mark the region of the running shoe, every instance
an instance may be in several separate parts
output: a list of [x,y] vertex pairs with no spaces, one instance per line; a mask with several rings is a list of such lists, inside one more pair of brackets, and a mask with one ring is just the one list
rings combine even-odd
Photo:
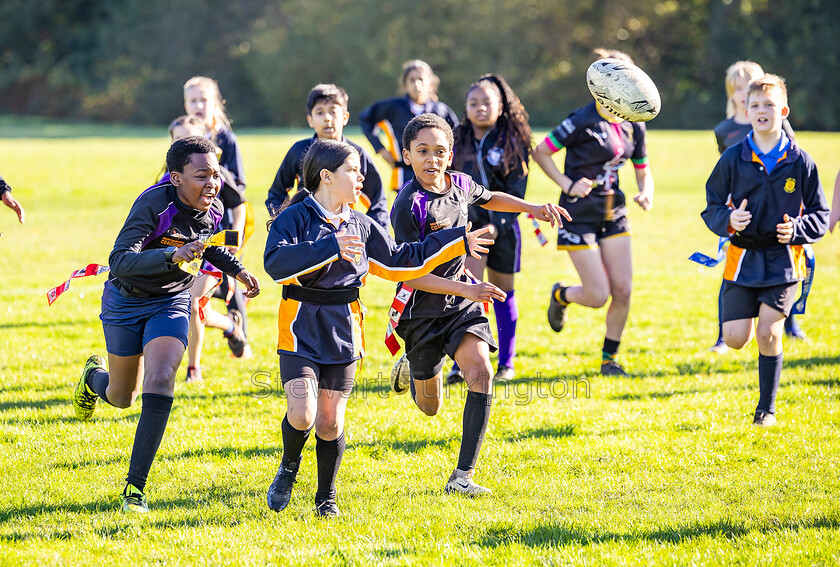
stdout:
[[725,341],[721,338],[711,347],[710,347],[709,351],[718,354],[725,354],[729,348]]
[[277,474],[270,486],[267,495],[267,502],[270,509],[276,512],[284,510],[289,504],[299,467],[299,463],[286,468],[282,463]]
[[562,283],[559,282],[554,284],[551,290],[551,294],[550,301],[547,313],[548,322],[552,330],[558,333],[562,331],[567,321],[566,310],[569,304],[563,305],[557,299],[559,291],[562,287]]
[[315,514],[320,517],[337,517],[341,514],[336,503],[335,498],[320,499],[316,498],[315,503]]
[[763,410],[756,410],[754,416],[753,425],[761,427],[769,427],[773,426],[777,424],[777,420],[774,414]]
[[121,512],[127,514],[139,513],[144,514],[149,512],[147,500],[145,495],[140,489],[129,483],[126,486],[121,496]]
[[491,495],[492,491],[488,488],[476,484],[473,480],[474,470],[464,471],[456,468],[451,475],[444,489],[445,493],[452,494],[456,493],[472,497],[487,495]]
[[95,412],[97,403],[99,398],[90,388],[87,384],[87,379],[91,371],[98,368],[105,371],[105,359],[99,355],[92,355],[86,362],[82,374],[74,392],[73,403],[76,417],[82,421],[86,421],[90,420]]
[[452,385],[464,382],[464,377],[461,369],[454,365],[452,369],[446,378],[446,384]]
[[396,363],[391,372],[390,382],[391,388],[397,395],[402,395],[409,391],[410,387],[410,366],[407,358],[404,354]]
[[600,374],[606,376],[615,376],[624,377],[628,376],[627,372],[624,369],[619,363],[614,360],[607,361],[603,361],[600,370]]
[[224,336],[228,341],[229,347],[235,357],[240,358],[244,355],[247,339],[244,333],[243,326],[243,320],[242,315],[238,310],[232,309],[227,313],[233,324],[233,330],[229,333],[225,331]]
[[186,383],[192,383],[201,382],[203,379],[203,377],[201,369],[193,366],[189,366],[187,370],[186,379]]
[[512,380],[515,376],[515,372],[513,368],[508,367],[504,365],[499,365],[498,369],[493,378],[493,382],[506,382]]

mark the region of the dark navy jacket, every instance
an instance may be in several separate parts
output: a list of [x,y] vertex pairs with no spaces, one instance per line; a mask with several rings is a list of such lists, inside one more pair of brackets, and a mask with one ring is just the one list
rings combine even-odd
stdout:
[[211,137],[212,141],[223,151],[219,159],[220,165],[228,169],[233,176],[240,191],[243,192],[246,186],[242,156],[236,136],[230,129],[223,127]]
[[[402,134],[408,122],[416,116],[411,109],[411,103],[408,95],[394,97],[378,101],[367,108],[359,115],[359,121],[363,132],[373,147],[374,152],[378,153],[381,149],[386,147],[375,133],[377,127],[385,136],[388,150],[396,162],[391,181],[391,189],[398,189],[406,182],[413,178],[413,171],[410,166],[404,163],[402,153]],[[445,119],[453,129],[459,122],[458,117],[452,109],[442,102],[429,100],[424,106],[421,113],[428,113],[437,114]]]
[[[207,238],[216,232],[222,216],[222,205],[216,197],[208,211],[199,211],[184,204],[177,197],[175,187],[166,181],[150,187],[136,199],[109,255],[110,280],[117,278],[122,282],[145,292],[164,295],[178,293],[191,287],[195,278],[175,265],[167,264],[163,250],[170,246],[179,247],[188,242]],[[203,257],[228,275],[235,277],[244,267],[224,247],[207,247]]]
[[[423,242],[398,245],[382,227],[365,215],[352,211],[348,222],[339,221],[339,226],[326,219],[319,206],[310,195],[285,210],[271,224],[264,254],[265,271],[277,282],[324,290],[362,287],[368,272],[391,281],[404,281],[427,275],[436,265],[466,254],[466,233],[464,228],[438,232]],[[292,353],[322,364],[349,363],[364,356],[363,329],[364,308],[359,301],[340,305],[318,305],[286,298],[280,301],[278,320],[278,352]],[[353,263],[342,258],[335,235],[342,227],[349,234],[358,234],[364,245],[364,251]]]
[[2,177],[1,175],[0,177],[0,195],[1,195],[6,192],[11,191],[11,188]]
[[[397,242],[423,242],[436,235],[436,231],[454,227],[466,227],[470,205],[485,205],[492,197],[491,192],[483,186],[475,183],[471,177],[460,172],[450,171],[451,188],[443,194],[427,191],[414,179],[405,185],[397,195],[391,214],[391,220]],[[417,290],[412,295],[400,320],[441,317],[469,307],[473,302],[469,299],[459,296],[438,294]],[[465,256],[459,256],[435,268],[432,273],[438,276],[457,281],[470,281],[464,272]]]
[[[480,141],[471,136],[472,144],[464,148],[456,145],[453,168],[470,176],[491,191],[503,192],[524,199],[528,177],[526,163],[522,162],[505,175],[503,144],[499,139],[499,131],[494,128],[486,133]],[[519,212],[506,212],[490,211],[479,206],[471,206],[469,212],[469,218],[475,229],[492,223],[500,235],[512,229]]]
[[[805,258],[802,245],[820,240],[828,228],[829,210],[814,160],[792,140],[788,149],[769,174],[761,161],[746,139],[724,151],[706,184],[707,208],[700,214],[711,231],[719,236],[731,236],[723,279],[748,287],[766,287],[801,281],[805,274]],[[741,232],[735,234],[729,225],[730,214],[746,198],[747,210],[752,213],[751,223]],[[794,234],[790,244],[780,244],[775,240],[777,224],[782,222],[785,212],[794,222]],[[746,241],[738,247],[739,238]]]
[[[268,196],[265,203],[270,215],[279,210],[287,199],[289,191],[299,185],[302,180],[302,161],[305,153],[316,139],[318,135],[296,142],[287,153],[277,172],[274,180],[268,191]],[[347,139],[341,139],[355,148],[360,153],[361,169],[364,180],[360,201],[367,209],[367,214],[383,227],[388,229],[388,212],[387,201],[382,186],[382,181],[370,155],[361,147]]]

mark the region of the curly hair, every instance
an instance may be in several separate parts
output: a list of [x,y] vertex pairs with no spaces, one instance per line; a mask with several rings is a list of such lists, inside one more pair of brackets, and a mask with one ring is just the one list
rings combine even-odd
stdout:
[[[470,92],[477,88],[491,89],[498,95],[502,106],[502,110],[495,127],[499,133],[495,146],[503,150],[503,165],[504,173],[508,174],[521,163],[527,172],[527,164],[533,144],[532,137],[532,132],[528,122],[529,118],[528,114],[518,97],[503,77],[493,74],[486,74],[481,77],[468,88],[465,98],[469,97]],[[463,155],[463,149],[472,147],[473,127],[466,113],[465,113],[455,133],[454,147],[455,155],[455,169],[460,167],[459,155]]]

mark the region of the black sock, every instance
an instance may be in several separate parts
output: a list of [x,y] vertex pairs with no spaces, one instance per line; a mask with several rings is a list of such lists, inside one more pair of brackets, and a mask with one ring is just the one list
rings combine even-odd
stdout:
[[285,415],[281,425],[283,444],[283,452],[282,463],[285,468],[293,470],[297,470],[300,461],[303,448],[310,434],[311,429],[303,431],[295,429],[289,422]]
[[609,339],[605,337],[602,353],[602,361],[608,361],[615,360],[619,347],[621,341],[616,341]]
[[346,446],[344,432],[337,439],[330,441],[325,441],[316,435],[316,453],[318,473],[318,486],[316,494],[316,501],[322,501],[328,499],[334,499],[336,495],[335,482]]
[[135,436],[131,457],[128,476],[125,480],[143,492],[150,469],[163,437],[173,402],[173,397],[150,393],[143,393],[142,398],[142,409]]
[[485,434],[489,420],[492,403],[492,394],[487,394],[468,391],[463,414],[463,434],[457,468],[463,471],[468,471],[474,468]]
[[775,404],[776,394],[779,386],[781,370],[783,363],[783,352],[776,356],[768,356],[759,354],[758,362],[760,397],[758,403],[757,410],[763,410],[771,413],[775,413]]
[[722,282],[718,298],[718,330],[719,330],[717,342],[723,341],[723,332],[722,328],[723,324],[723,293],[724,283]]
[[100,399],[113,406],[108,399],[106,394],[109,383],[109,373],[106,371],[99,368],[94,368],[88,375],[86,381],[91,390],[95,392]]
[[246,304],[242,289],[241,287],[237,285],[228,305],[228,311],[231,309],[235,309],[239,311],[242,317],[242,327],[243,333],[247,338],[247,317]]

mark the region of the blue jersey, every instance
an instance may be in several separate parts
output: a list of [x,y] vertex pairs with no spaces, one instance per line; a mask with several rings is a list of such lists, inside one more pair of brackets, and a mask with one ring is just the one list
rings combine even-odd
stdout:
[[[805,276],[805,257],[802,245],[815,242],[824,235],[828,227],[829,210],[814,161],[792,141],[770,173],[750,145],[747,139],[725,150],[706,183],[707,208],[700,214],[711,231],[722,237],[731,236],[723,279],[748,287],[767,287],[800,281]],[[752,218],[745,230],[736,233],[729,227],[730,214],[745,199]],[[794,222],[794,237],[787,245],[777,242],[777,224],[782,222],[786,213]]]
[[[302,160],[312,143],[316,140],[316,136],[296,142],[287,153],[277,172],[274,180],[268,191],[268,195],[265,203],[270,214],[274,214],[281,209],[286,200],[291,189],[299,187],[302,179]],[[388,224],[388,214],[387,201],[382,186],[381,178],[369,154],[361,147],[345,138],[341,141],[350,144],[360,154],[361,170],[364,179],[360,201],[367,210],[367,214],[387,230]]]
[[[264,256],[265,271],[278,283],[296,285],[317,290],[361,288],[368,273],[393,281],[403,281],[427,275],[436,265],[466,254],[466,234],[463,228],[439,232],[423,242],[397,245],[385,230],[370,218],[352,210],[348,221],[328,220],[312,197],[308,195],[304,200],[284,210],[271,224]],[[278,321],[278,352],[292,353],[321,364],[340,364],[359,359],[364,355],[362,325],[364,310],[359,301],[337,305],[322,305],[285,298],[280,303]],[[336,233],[342,229],[359,236],[365,249],[353,262],[345,260],[340,253]]]

